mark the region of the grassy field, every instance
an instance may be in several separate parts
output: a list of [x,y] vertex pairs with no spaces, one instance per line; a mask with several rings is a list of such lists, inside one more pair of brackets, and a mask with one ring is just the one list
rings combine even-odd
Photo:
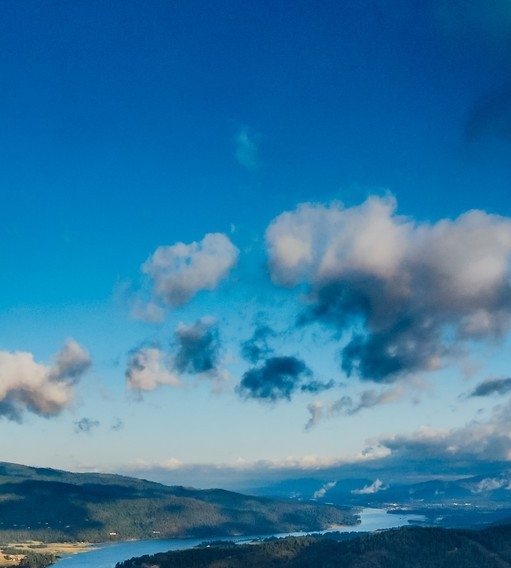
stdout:
[[[8,567],[17,566],[19,562],[26,552],[52,553],[59,556],[68,555],[86,551],[90,549],[91,545],[82,542],[72,543],[43,543],[39,541],[29,541],[22,543],[12,543],[0,545],[0,567]],[[10,552],[11,551],[16,551],[16,553]]]

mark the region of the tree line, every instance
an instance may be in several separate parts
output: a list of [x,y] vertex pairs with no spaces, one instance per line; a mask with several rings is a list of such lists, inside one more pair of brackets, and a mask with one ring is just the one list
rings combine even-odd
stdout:
[[140,568],[157,565],[161,568],[308,568],[362,568],[370,566],[374,568],[491,568],[511,566],[511,524],[482,530],[448,529],[429,527],[405,527],[368,534],[343,536],[343,541],[329,535],[323,537],[309,536],[270,540],[256,544],[236,545],[232,543],[219,544],[134,558],[118,563],[116,568]]

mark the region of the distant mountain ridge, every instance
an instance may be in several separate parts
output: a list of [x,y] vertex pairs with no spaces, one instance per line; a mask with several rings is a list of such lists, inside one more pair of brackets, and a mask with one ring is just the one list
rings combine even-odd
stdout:
[[2,542],[27,540],[100,542],[115,540],[180,537],[185,536],[224,536],[242,534],[267,534],[300,530],[316,530],[339,524],[356,524],[357,517],[345,507],[248,496],[219,489],[201,490],[179,486],[168,486],[153,482],[118,475],[95,473],[75,473],[45,468],[36,468],[0,461],[0,538]]
[[276,498],[289,497],[307,500],[348,504],[355,506],[389,506],[394,502],[411,504],[419,502],[436,503],[468,499],[474,503],[482,504],[493,503],[511,503],[511,471],[505,470],[482,475],[460,476],[454,479],[430,479],[419,481],[395,482],[390,475],[385,476],[380,473],[371,478],[367,477],[332,479],[314,479],[308,478],[286,479],[265,487],[253,490],[256,494]]
[[492,522],[511,522],[511,470],[504,468],[478,475],[466,475],[453,478],[423,480],[419,481],[394,481],[391,474],[380,472],[373,477],[316,479],[308,478],[286,479],[265,487],[252,490],[254,494],[274,498],[291,497],[295,499],[313,500],[319,503],[341,504],[345,506],[382,508],[394,511],[421,514],[426,517],[425,524],[449,527],[474,526],[484,526]]

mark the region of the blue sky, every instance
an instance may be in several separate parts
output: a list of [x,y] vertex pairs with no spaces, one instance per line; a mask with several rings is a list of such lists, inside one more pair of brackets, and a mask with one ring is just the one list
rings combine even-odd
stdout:
[[511,223],[511,8],[506,0],[464,3],[444,0],[335,2],[157,1],[71,2],[6,0],[0,17],[0,182],[1,186],[0,417],[2,460],[81,471],[96,470],[127,473],[177,483],[233,486],[250,476],[299,475],[355,463],[386,464],[428,456],[441,460],[446,470],[511,460],[509,367]]

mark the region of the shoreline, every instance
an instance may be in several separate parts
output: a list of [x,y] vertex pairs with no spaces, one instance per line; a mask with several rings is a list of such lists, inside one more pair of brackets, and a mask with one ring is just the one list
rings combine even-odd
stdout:
[[[11,542],[0,545],[0,568],[9,568],[18,565],[20,560],[29,553],[40,553],[45,554],[47,553],[56,555],[58,559],[89,551],[96,547],[96,544],[85,542],[68,542],[61,543],[57,542],[47,543],[40,541],[31,540],[22,542]],[[17,552],[8,552],[12,550]]]

